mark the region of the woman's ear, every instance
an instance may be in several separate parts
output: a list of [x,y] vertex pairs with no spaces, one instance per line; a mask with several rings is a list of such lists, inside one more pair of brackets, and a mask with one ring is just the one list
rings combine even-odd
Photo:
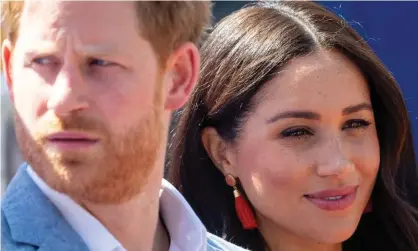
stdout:
[[235,155],[231,145],[226,142],[218,133],[215,128],[211,127],[207,127],[202,130],[201,137],[202,142],[205,149],[214,164],[218,169],[220,171],[225,175],[229,174],[235,176],[234,165],[235,167]]

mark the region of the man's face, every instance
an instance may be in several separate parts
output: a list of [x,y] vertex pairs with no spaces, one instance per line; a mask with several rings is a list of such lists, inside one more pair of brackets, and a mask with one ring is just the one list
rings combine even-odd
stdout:
[[140,36],[134,2],[80,2],[26,1],[20,23],[19,36],[12,51],[10,62],[6,68],[10,73],[10,82],[11,95],[16,111],[16,126],[18,142],[25,157],[41,177],[51,186],[57,190],[78,198],[100,203],[117,203],[128,199],[140,192],[161,152],[165,128],[163,90],[164,76],[150,43]]

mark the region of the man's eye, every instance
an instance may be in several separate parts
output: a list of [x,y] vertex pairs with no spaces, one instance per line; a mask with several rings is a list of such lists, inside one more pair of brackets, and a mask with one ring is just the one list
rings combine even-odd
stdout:
[[43,65],[52,64],[56,62],[49,57],[39,57],[41,58],[36,58],[31,61],[34,63],[39,65]]
[[89,65],[92,66],[96,66],[105,67],[114,65],[114,63],[112,63],[112,62],[100,59],[92,59],[89,61]]

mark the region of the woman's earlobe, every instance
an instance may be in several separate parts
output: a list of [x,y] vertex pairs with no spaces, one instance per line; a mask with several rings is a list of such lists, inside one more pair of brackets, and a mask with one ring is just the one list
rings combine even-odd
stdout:
[[227,144],[218,133],[215,128],[211,127],[207,127],[202,129],[201,138],[203,146],[208,155],[212,161],[219,171],[221,171],[224,175],[229,174],[234,174],[232,167],[232,162],[231,157],[228,153],[228,146]]

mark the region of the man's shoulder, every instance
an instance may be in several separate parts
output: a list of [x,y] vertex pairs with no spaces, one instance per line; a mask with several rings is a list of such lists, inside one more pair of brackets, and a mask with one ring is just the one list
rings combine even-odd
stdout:
[[[37,219],[34,223],[34,220],[27,217],[27,216],[37,212],[38,205],[37,200],[34,200],[33,195],[37,192],[35,187],[31,186],[29,180],[26,176],[26,171],[27,165],[23,164],[19,169],[8,185],[7,189],[1,201],[1,244],[2,250],[9,251],[9,250],[24,251],[29,251],[36,250],[34,245],[30,245],[29,242],[24,242],[21,237],[23,237],[27,230],[29,236],[35,236],[35,233],[39,233],[39,228],[35,229],[29,228],[30,224],[36,225],[41,220]],[[43,207],[41,211],[46,211]]]
[[43,250],[76,251],[84,251],[88,250],[86,244],[82,241],[81,237],[77,234],[63,217],[55,206],[43,193],[28,174],[27,169],[28,165],[23,164],[9,184],[6,192],[1,202],[1,238],[2,250],[25,251],[38,250],[34,247],[43,247]]
[[1,218],[1,250],[8,251],[34,251],[36,250],[34,246],[30,245],[25,245],[19,242],[14,241],[11,235],[11,233],[9,225],[2,209]]
[[241,247],[235,245],[213,234],[207,233],[208,247],[207,251],[248,251],[248,250]]

